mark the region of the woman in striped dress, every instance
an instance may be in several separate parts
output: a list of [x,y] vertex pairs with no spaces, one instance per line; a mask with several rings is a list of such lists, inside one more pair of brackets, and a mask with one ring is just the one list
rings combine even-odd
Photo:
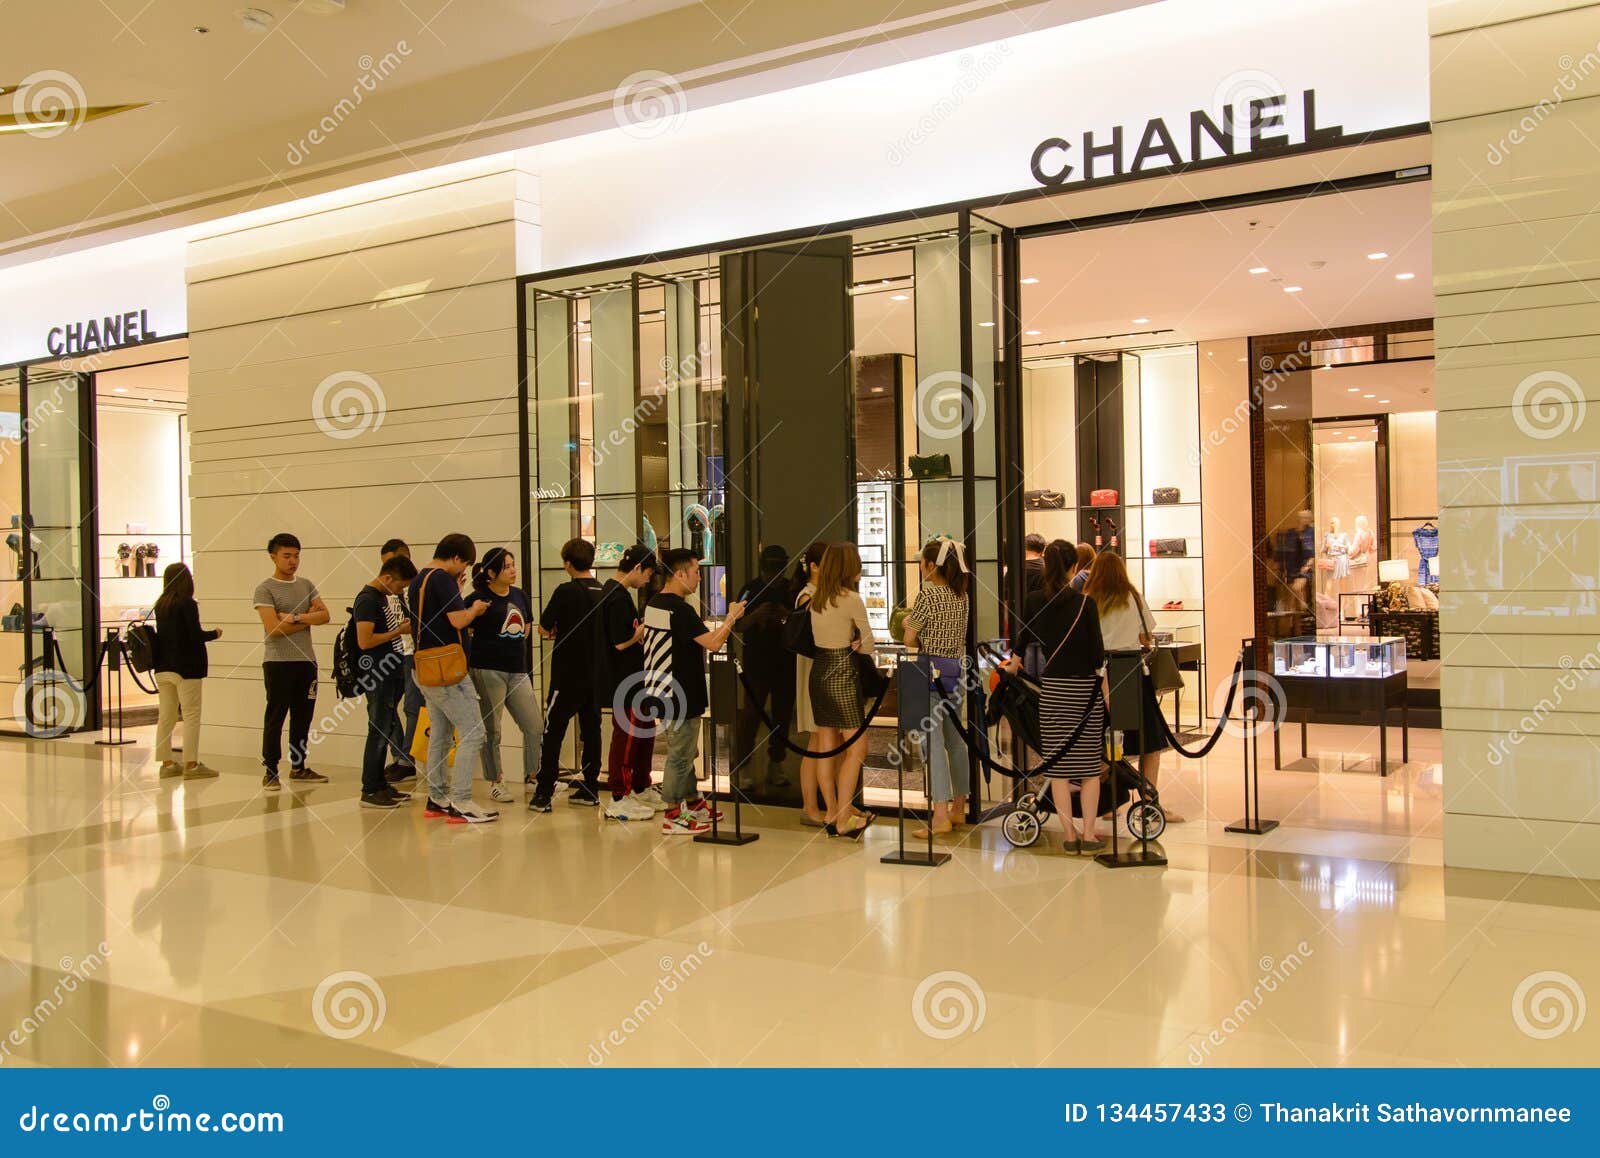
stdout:
[[[1066,544],[1050,543],[1045,552],[1042,586],[1027,598],[1016,645],[1025,652],[1030,644],[1038,647],[1042,664],[1040,725],[1044,759],[1056,754],[1088,714],[1076,743],[1045,772],[1065,833],[1067,851],[1089,856],[1104,849],[1106,841],[1099,836],[1099,799],[1105,723],[1102,679],[1105,654],[1096,603],[1072,589],[1070,579],[1075,561],[1075,549]],[[1073,829],[1071,792],[1079,792],[1082,822],[1081,838]]]

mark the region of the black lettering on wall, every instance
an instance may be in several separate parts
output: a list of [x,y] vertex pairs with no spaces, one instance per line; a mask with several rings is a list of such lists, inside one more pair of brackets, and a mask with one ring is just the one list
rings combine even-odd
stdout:
[[1194,110],[1190,115],[1190,160],[1197,161],[1204,159],[1202,133],[1221,151],[1219,155],[1232,156],[1236,154],[1235,122],[1234,109],[1230,106],[1223,110],[1223,123],[1220,129],[1206,110]]
[[1064,184],[1074,171],[1073,166],[1063,160],[1059,169],[1053,172],[1046,172],[1044,166],[1046,155],[1052,151],[1060,151],[1063,155],[1071,148],[1068,142],[1058,137],[1052,137],[1041,142],[1035,149],[1031,158],[1030,167],[1034,177],[1042,186],[1055,187]]
[[1094,167],[1095,159],[1108,156],[1112,162],[1112,175],[1119,176],[1124,174],[1123,154],[1123,128],[1119,125],[1113,127],[1110,144],[1096,146],[1094,142],[1094,135],[1092,131],[1084,131],[1083,138],[1084,180],[1091,180],[1095,177]]
[[1155,157],[1164,157],[1172,165],[1181,164],[1183,159],[1169,131],[1162,118],[1154,118],[1147,123],[1134,157],[1131,168],[1136,172],[1141,170],[1148,159]]
[[1251,151],[1264,151],[1285,147],[1288,143],[1287,133],[1267,135],[1264,130],[1283,126],[1284,120],[1281,110],[1287,103],[1287,97],[1280,95],[1252,99],[1248,102]]

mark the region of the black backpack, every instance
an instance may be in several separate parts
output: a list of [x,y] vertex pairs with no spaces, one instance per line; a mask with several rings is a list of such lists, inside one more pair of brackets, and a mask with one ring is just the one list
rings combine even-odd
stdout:
[[334,682],[337,698],[343,700],[359,698],[365,694],[358,677],[356,634],[352,608],[347,608],[348,621],[336,635],[333,651]]
[[142,622],[128,627],[124,634],[124,649],[130,666],[134,671],[143,673],[151,671],[155,666],[157,658],[157,640],[156,631],[153,625]]

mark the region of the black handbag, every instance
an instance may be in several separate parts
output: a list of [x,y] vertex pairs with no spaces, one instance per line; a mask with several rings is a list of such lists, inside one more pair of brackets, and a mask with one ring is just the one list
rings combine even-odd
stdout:
[[864,699],[870,702],[876,702],[888,686],[889,678],[876,664],[872,655],[864,652],[857,651],[852,654],[852,659],[856,669],[859,687]]
[[1182,557],[1187,556],[1187,540],[1182,538],[1149,539],[1150,557]]
[[1065,496],[1062,492],[1044,489],[1025,490],[1024,499],[1024,509],[1029,510],[1060,510],[1066,507]]
[[808,599],[796,606],[784,621],[782,628],[782,636],[784,647],[792,653],[809,658],[815,658],[817,650],[815,643],[809,607],[810,600]]
[[143,673],[151,671],[155,667],[157,648],[157,634],[153,625],[142,622],[131,625],[125,630],[123,640],[130,667],[135,671]]
[[949,453],[939,453],[923,456],[911,455],[908,461],[910,473],[914,479],[923,480],[949,478],[952,472],[951,459]]
[[1152,490],[1152,502],[1156,505],[1165,505],[1176,504],[1181,501],[1181,494],[1179,488],[1173,487],[1157,487]]

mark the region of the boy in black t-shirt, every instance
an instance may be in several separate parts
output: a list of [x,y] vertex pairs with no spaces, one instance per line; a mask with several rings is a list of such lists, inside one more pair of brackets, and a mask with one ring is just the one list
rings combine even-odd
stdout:
[[698,792],[695,771],[701,717],[707,708],[705,653],[720,651],[745,607],[741,602],[730,603],[725,620],[713,631],[684,597],[698,590],[701,564],[693,550],[681,548],[663,552],[662,561],[670,576],[661,591],[647,606],[643,623],[646,702],[641,706],[645,715],[656,720],[667,747],[662,793],[667,807],[661,830],[664,835],[694,835],[708,830],[713,808]]
[[409,634],[409,624],[391,629],[389,621],[389,603],[417,576],[415,567],[408,557],[396,555],[384,562],[377,577],[364,586],[355,598],[351,616],[355,635],[357,680],[366,697],[368,728],[362,766],[362,806],[372,808],[395,808],[410,796],[391,788],[385,775],[390,752],[398,754],[404,741],[398,710],[405,688],[405,657],[400,647],[400,638]]
[[643,659],[643,632],[634,593],[648,583],[656,563],[651,549],[638,544],[625,551],[614,575],[603,587],[597,614],[595,650],[597,699],[601,706],[610,705],[612,712],[612,730],[608,755],[609,785],[613,798],[604,815],[617,820],[648,820],[666,807],[660,793],[650,783],[654,741],[654,727],[642,718],[638,709]]
[[574,538],[562,545],[561,558],[569,579],[552,592],[540,618],[539,633],[555,642],[546,671],[548,676],[545,727],[537,785],[528,806],[532,811],[549,812],[567,727],[575,715],[578,719],[583,783],[572,792],[569,803],[586,806],[598,806],[600,714],[595,692],[594,615],[602,588],[592,574],[595,546],[586,539]]

